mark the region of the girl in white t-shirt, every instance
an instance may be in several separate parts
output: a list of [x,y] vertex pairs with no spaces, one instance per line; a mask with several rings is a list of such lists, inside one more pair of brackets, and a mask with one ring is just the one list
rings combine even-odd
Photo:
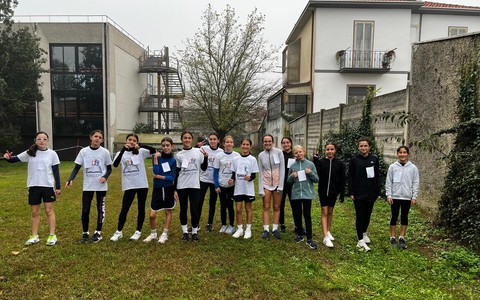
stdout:
[[[252,203],[255,199],[254,179],[259,171],[257,161],[250,153],[250,150],[252,146],[252,142],[248,137],[241,140],[241,155],[235,158],[232,162],[231,168],[235,186],[234,191],[234,199],[236,206],[237,229],[233,236],[234,238],[238,238],[244,234],[244,239],[248,239],[252,237],[251,229],[253,217],[252,207]],[[246,218],[246,231],[243,230],[243,217],[242,212],[243,206],[243,202],[245,202]]]
[[89,147],[82,148],[75,159],[75,166],[70,175],[65,185],[67,189],[72,185],[75,178],[82,165],[84,166],[83,173],[82,215],[82,221],[83,233],[79,243],[86,243],[89,239],[89,217],[90,209],[94,194],[96,193],[97,207],[97,223],[95,232],[91,240],[94,243],[99,242],[102,238],[101,232],[105,216],[105,205],[106,193],[108,189],[107,180],[112,170],[111,166],[112,162],[109,151],[101,146],[104,139],[103,131],[99,130],[94,130],[90,135],[91,143]]
[[146,159],[156,152],[155,148],[145,145],[140,145],[138,135],[131,133],[126,136],[126,142],[122,150],[117,153],[112,166],[117,167],[121,164],[122,176],[122,191],[124,192],[121,211],[118,218],[117,230],[109,240],[116,241],[123,237],[122,231],[127,218],[127,214],[137,194],[138,206],[137,225],[136,230],[129,240],[137,240],[141,237],[141,232],[145,218],[145,209],[148,190],[148,183],[144,161]]
[[200,170],[206,171],[208,162],[208,155],[203,151],[201,149],[192,147],[193,135],[191,132],[185,131],[181,134],[181,139],[184,149],[176,154],[176,165],[177,169],[174,198],[180,201],[180,221],[182,229],[182,241],[188,241],[189,239],[187,223],[188,221],[187,214],[189,203],[190,205],[190,209],[192,229],[192,241],[199,241],[198,230],[199,215],[198,211],[200,192]]
[[31,245],[40,242],[38,234],[40,219],[40,206],[43,200],[48,221],[50,234],[47,240],[47,245],[53,245],[57,242],[57,238],[55,234],[56,224],[56,220],[54,210],[54,204],[56,196],[60,195],[60,183],[59,166],[60,162],[56,152],[47,148],[49,136],[44,132],[39,132],[35,134],[34,143],[28,150],[23,152],[16,156],[7,150],[3,156],[9,163],[20,162],[28,162],[28,170],[27,185],[29,193],[29,198],[28,202],[31,207],[31,224],[32,234],[24,244]]
[[[214,177],[215,191],[220,195],[220,205],[221,221],[222,225],[219,232],[222,233],[231,234],[235,231],[234,227],[234,210],[233,205],[234,181],[232,178],[232,172],[231,168],[232,162],[235,158],[240,156],[237,152],[233,151],[234,144],[234,140],[232,136],[228,135],[224,137],[223,142],[224,150],[216,156],[214,163]],[[229,216],[229,225],[227,225],[227,211]]]

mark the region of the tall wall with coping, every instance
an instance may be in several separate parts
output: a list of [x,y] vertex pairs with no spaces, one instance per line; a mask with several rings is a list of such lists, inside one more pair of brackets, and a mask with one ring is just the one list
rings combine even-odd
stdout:
[[[290,123],[290,130],[294,143],[298,143],[302,144],[301,140],[296,137],[304,134],[303,144],[307,149],[307,155],[311,156],[316,149],[320,146],[320,137],[332,131],[338,132],[342,124],[349,122],[358,122],[361,116],[363,107],[362,102],[348,105],[343,104],[338,107],[307,115],[301,118],[295,120]],[[385,158],[387,162],[393,162],[396,155],[395,150],[401,144],[401,140],[405,138],[405,129],[397,126],[393,123],[389,121],[374,121],[372,123],[377,140],[382,142],[380,144],[383,148]],[[407,93],[405,89],[397,92],[382,95],[375,98],[372,103],[372,115],[379,115],[386,111],[391,112],[400,112],[406,110],[407,100]]]
[[[409,99],[408,108],[411,113],[419,117],[423,121],[420,126],[411,125],[408,131],[409,141],[419,141],[428,134],[453,126],[457,120],[456,111],[457,111],[456,102],[459,96],[460,75],[459,71],[462,65],[475,55],[480,55],[480,33],[469,34],[469,35],[414,44],[413,51],[411,76],[412,82],[409,92]],[[422,195],[429,200],[425,205],[435,210],[443,187],[444,180],[447,170],[445,161],[441,159],[443,153],[447,153],[453,148],[454,135],[444,135],[440,140],[442,147],[441,152],[436,151],[430,152],[413,148],[412,156],[420,172]]]

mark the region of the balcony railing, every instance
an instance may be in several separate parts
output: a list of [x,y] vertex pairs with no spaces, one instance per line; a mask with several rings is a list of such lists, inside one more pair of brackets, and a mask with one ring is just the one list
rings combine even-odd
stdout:
[[342,50],[337,52],[337,57],[340,67],[339,72],[360,73],[384,73],[390,71],[391,65],[394,55],[394,51],[369,51],[347,50]]

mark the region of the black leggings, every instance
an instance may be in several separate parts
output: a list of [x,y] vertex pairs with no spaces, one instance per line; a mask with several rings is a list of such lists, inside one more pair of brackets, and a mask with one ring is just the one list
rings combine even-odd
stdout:
[[127,215],[137,193],[138,205],[137,225],[136,230],[141,231],[142,229],[145,218],[145,210],[148,191],[148,188],[139,188],[137,189],[133,189],[125,190],[123,195],[122,206],[120,214],[118,218],[118,223],[117,230],[122,231],[127,218]]
[[391,215],[390,225],[393,226],[397,225],[397,222],[400,210],[401,208],[401,225],[408,225],[408,216],[411,205],[411,201],[407,200],[401,200],[393,199],[393,203],[391,206],[391,211],[392,217]]
[[303,233],[302,217],[302,213],[305,220],[305,225],[307,240],[312,239],[312,229],[311,210],[312,200],[306,199],[301,199],[297,200],[292,200],[290,201],[292,208],[293,217],[295,225],[299,234]]
[[233,202],[234,186],[226,188],[220,187],[221,191],[220,196],[220,205],[221,221],[222,225],[226,225],[227,223],[226,219],[227,217],[227,212],[228,210],[229,220],[229,225],[233,226],[234,224],[235,213],[234,212]]
[[216,208],[217,194],[215,190],[215,184],[211,183],[200,182],[201,189],[201,193],[199,199],[198,212],[199,216],[198,218],[200,222],[200,220],[202,212],[204,200],[207,190],[210,189],[209,198],[209,206],[208,223],[206,224],[213,224],[213,221],[215,213]]
[[363,235],[367,230],[369,225],[372,212],[375,201],[371,201],[361,200],[356,199],[352,202],[354,202],[356,215],[356,221],[355,221],[357,236],[358,240],[359,240],[363,239]]
[[81,217],[83,232],[89,232],[89,216],[91,205],[93,199],[94,193],[96,193],[97,209],[97,222],[96,231],[101,231],[104,222],[105,216],[105,207],[106,191],[83,191],[82,196],[82,212]]
[[290,206],[293,212],[293,208],[291,202],[291,190],[292,186],[287,184],[285,184],[283,191],[282,197],[281,201],[280,212],[279,224],[285,224],[285,209],[286,199],[287,195],[290,203]]
[[177,191],[180,203],[180,221],[181,225],[187,225],[188,221],[187,213],[189,202],[190,200],[190,207],[191,223],[193,228],[198,227],[199,219],[198,209],[199,205],[200,189],[190,188],[184,189],[178,189]]

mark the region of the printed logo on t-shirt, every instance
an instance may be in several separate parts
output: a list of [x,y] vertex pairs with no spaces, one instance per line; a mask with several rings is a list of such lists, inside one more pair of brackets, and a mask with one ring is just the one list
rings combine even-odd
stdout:
[[198,166],[195,158],[189,158],[188,161],[188,165],[185,169],[182,164],[182,170],[184,173],[197,172],[198,170]]
[[99,159],[97,158],[93,158],[90,165],[86,169],[86,176],[93,177],[97,177],[102,174],[101,163]]
[[225,165],[224,169],[222,170],[222,174],[232,174],[232,172],[230,168],[232,163],[230,162],[226,162]]
[[139,168],[138,166],[134,164],[132,159],[128,159],[125,161],[125,165],[123,169],[123,174],[126,176],[134,176],[139,175]]

